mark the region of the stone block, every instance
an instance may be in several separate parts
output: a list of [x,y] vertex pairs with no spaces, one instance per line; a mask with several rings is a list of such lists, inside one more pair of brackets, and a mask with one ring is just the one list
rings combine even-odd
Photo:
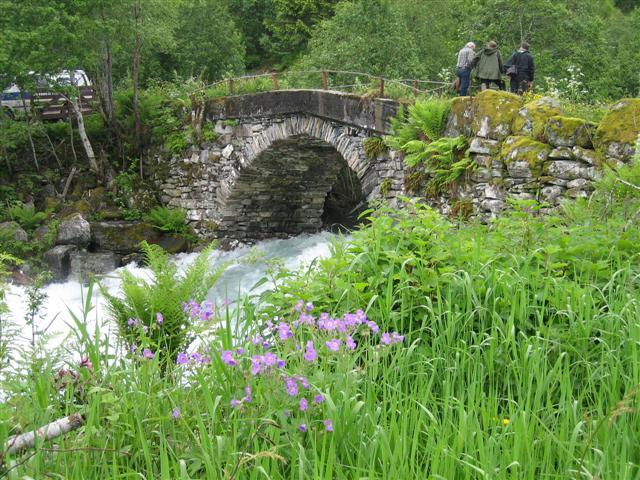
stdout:
[[109,273],[119,267],[120,261],[119,256],[112,252],[91,253],[84,251],[70,253],[70,277],[78,281],[87,282],[92,275],[104,275]]
[[77,251],[77,247],[73,245],[58,245],[47,251],[43,254],[43,258],[53,276],[52,280],[55,282],[61,282],[66,280],[70,272],[70,256],[72,253]]

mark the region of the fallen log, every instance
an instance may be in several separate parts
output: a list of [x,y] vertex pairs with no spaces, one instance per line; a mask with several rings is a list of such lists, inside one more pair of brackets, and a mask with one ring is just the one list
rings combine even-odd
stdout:
[[77,413],[52,422],[36,430],[12,436],[8,438],[5,442],[3,451],[0,455],[0,463],[2,463],[7,455],[13,455],[27,449],[35,447],[36,438],[43,442],[56,438],[79,428],[84,425],[85,421],[81,414]]

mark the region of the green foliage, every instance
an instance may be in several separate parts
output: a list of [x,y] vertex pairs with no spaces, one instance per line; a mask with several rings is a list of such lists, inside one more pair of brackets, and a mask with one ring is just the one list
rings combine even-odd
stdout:
[[12,205],[8,208],[8,212],[12,220],[21,225],[25,230],[29,231],[33,230],[44,221],[47,216],[47,212],[37,212],[33,204],[27,204],[17,203]]
[[449,100],[439,99],[434,98],[424,101],[420,101],[408,107],[408,113],[405,117],[404,109],[401,108],[396,117],[391,119],[392,135],[385,138],[385,142],[388,146],[397,150],[401,150],[409,141],[420,140],[430,142],[437,140],[442,136],[445,128],[451,105]]
[[365,154],[369,159],[374,159],[381,154],[386,150],[386,146],[383,139],[379,137],[370,137],[363,140],[363,146]]
[[[223,271],[224,266],[211,271],[209,258],[213,249],[213,245],[203,250],[181,275],[177,268],[166,252],[158,246],[142,242],[141,246],[147,266],[153,274],[153,279],[148,281],[137,277],[125,270],[121,272],[121,296],[112,295],[102,286],[101,290],[107,301],[107,306],[112,319],[116,322],[120,338],[128,350],[133,343],[139,348],[147,347],[162,353],[164,366],[175,361],[177,353],[186,348],[193,339],[186,314],[183,310],[182,304],[190,300],[202,302]],[[164,320],[159,324],[157,314],[161,314]],[[130,318],[137,323],[129,322]]]
[[187,224],[186,210],[179,208],[160,207],[153,208],[153,209],[144,216],[145,220],[153,224],[155,227],[164,232],[171,233],[186,233],[190,230]]
[[415,78],[421,62],[416,51],[416,39],[401,18],[391,2],[383,0],[359,0],[342,2],[337,5],[334,17],[319,24],[311,38],[307,55],[300,61],[300,67],[307,69],[314,68],[323,68],[361,72],[393,78]]

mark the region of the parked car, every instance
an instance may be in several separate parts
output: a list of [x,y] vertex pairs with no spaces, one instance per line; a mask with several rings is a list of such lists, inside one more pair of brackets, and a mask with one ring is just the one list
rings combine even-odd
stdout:
[[57,74],[46,76],[37,76],[31,72],[35,79],[36,87],[33,92],[26,91],[22,92],[21,88],[16,84],[12,84],[2,91],[2,107],[5,113],[12,117],[19,116],[33,109],[39,117],[45,120],[52,120],[65,119],[74,114],[67,100],[62,94],[53,90],[52,85],[72,85],[77,87],[79,91],[79,98],[83,115],[93,111],[91,107],[94,97],[94,92],[87,74],[82,70],[64,70]]

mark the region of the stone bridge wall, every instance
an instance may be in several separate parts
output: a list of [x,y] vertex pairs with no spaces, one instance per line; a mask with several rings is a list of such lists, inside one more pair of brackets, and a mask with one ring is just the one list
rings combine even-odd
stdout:
[[[389,119],[397,114],[399,103],[390,100],[366,99],[351,95],[316,90],[274,92],[225,98],[208,103],[204,120],[214,126],[218,140],[192,148],[188,155],[171,158],[168,177],[162,186],[165,204],[185,208],[198,232],[244,240],[261,239],[318,230],[324,201],[331,191],[338,171],[345,164],[355,173],[367,200],[384,197],[393,200],[399,194],[424,197],[428,174],[418,168],[404,169],[401,155],[389,150],[371,160],[364,154],[364,139],[390,134]],[[471,156],[478,167],[450,192],[427,200],[445,214],[462,201],[473,207],[473,213],[483,216],[494,216],[504,209],[508,198],[537,200],[554,206],[564,198],[586,197],[592,190],[592,182],[600,176],[604,163],[615,165],[630,161],[640,129],[640,99],[627,99],[615,104],[599,125],[565,116],[556,100],[544,98],[523,105],[523,98],[507,93],[488,90],[475,96],[454,99],[446,131],[447,136],[465,135],[469,142]]]
[[163,202],[171,206],[185,208],[198,231],[245,241],[320,230],[325,199],[332,189],[341,168],[346,165],[356,174],[366,200],[382,197],[393,198],[402,191],[403,167],[399,155],[388,151],[373,159],[367,158],[362,144],[366,138],[381,136],[389,131],[389,118],[395,115],[398,104],[390,101],[366,100],[355,96],[323,91],[286,91],[226,98],[208,103],[204,121],[212,123],[218,136],[217,141],[192,148],[188,156],[170,159],[169,174],[162,186]]
[[[587,197],[593,190],[593,182],[601,176],[605,164],[615,167],[630,161],[640,134],[640,99],[625,99],[613,105],[599,124],[592,123],[565,115],[557,101],[550,98],[541,98],[525,104],[522,98],[509,93],[489,90],[472,97],[461,97],[454,100],[446,131],[447,136],[463,135],[468,138],[471,156],[478,167],[457,188],[452,196],[451,191],[441,197],[427,199],[444,213],[448,213],[461,200],[473,205],[473,212],[482,216],[495,216],[505,208],[507,199],[536,200],[555,207],[565,198]],[[417,169],[405,171],[405,188],[409,195],[422,195],[429,175]]]

